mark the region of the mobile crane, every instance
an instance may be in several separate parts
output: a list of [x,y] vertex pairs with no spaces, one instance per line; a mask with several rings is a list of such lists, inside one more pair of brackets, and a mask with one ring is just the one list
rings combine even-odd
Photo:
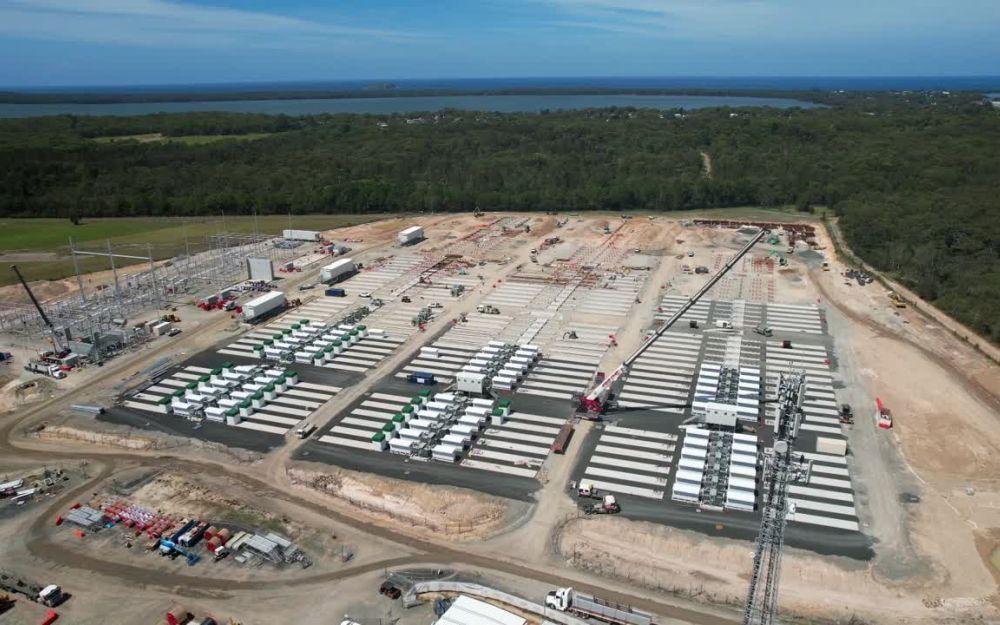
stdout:
[[619,393],[625,382],[632,366],[639,357],[669,329],[741,259],[760,241],[770,232],[766,229],[762,229],[740,250],[693,296],[684,304],[631,355],[615,370],[581,397],[580,411],[595,419],[611,407],[611,403]]

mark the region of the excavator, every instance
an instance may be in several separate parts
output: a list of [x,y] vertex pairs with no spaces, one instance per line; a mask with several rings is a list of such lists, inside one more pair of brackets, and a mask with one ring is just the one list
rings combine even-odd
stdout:
[[614,407],[615,399],[619,394],[627,379],[633,364],[702,297],[760,241],[770,232],[766,229],[762,229],[740,250],[696,293],[686,302],[660,327],[642,343],[636,351],[631,355],[616,369],[597,383],[581,397],[579,411],[586,414],[589,419],[597,419],[610,408]]

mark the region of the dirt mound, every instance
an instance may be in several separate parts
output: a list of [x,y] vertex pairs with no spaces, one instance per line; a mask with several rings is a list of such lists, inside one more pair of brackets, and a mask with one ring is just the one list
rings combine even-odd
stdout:
[[293,484],[301,488],[309,488],[362,509],[377,518],[445,536],[467,540],[484,537],[496,532],[504,525],[509,504],[503,499],[456,488],[395,480],[331,467],[322,471],[289,468],[288,474]]

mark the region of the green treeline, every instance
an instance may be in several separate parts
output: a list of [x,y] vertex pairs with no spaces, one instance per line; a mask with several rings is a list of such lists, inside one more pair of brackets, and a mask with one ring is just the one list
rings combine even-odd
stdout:
[[[534,114],[500,114],[453,111],[418,116],[328,115],[297,117],[203,113],[112,118],[67,116],[0,121],[0,216],[110,216],[263,213],[353,213],[486,210],[667,210],[756,205],[832,206],[854,251],[979,331],[1000,342],[1000,112],[970,96],[944,100],[924,96],[907,100],[889,97],[850,98],[823,109],[712,109],[664,112],[618,109]],[[271,133],[255,141],[99,143],[93,138],[149,134],[172,136]],[[712,176],[703,172],[702,151],[711,156]]]

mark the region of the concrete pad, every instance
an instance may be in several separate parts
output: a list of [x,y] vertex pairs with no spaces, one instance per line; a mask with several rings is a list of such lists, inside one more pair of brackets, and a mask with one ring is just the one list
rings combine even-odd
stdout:
[[652,499],[662,499],[665,491],[620,484],[608,481],[600,480],[589,480],[596,488],[618,494],[625,494]]
[[459,463],[461,466],[500,473],[530,478],[534,478],[537,472],[536,470],[510,466],[476,460],[470,458],[466,458]]
[[283,435],[290,429],[286,427],[277,427],[249,421],[244,421],[232,427],[238,427],[246,429],[274,434]]

